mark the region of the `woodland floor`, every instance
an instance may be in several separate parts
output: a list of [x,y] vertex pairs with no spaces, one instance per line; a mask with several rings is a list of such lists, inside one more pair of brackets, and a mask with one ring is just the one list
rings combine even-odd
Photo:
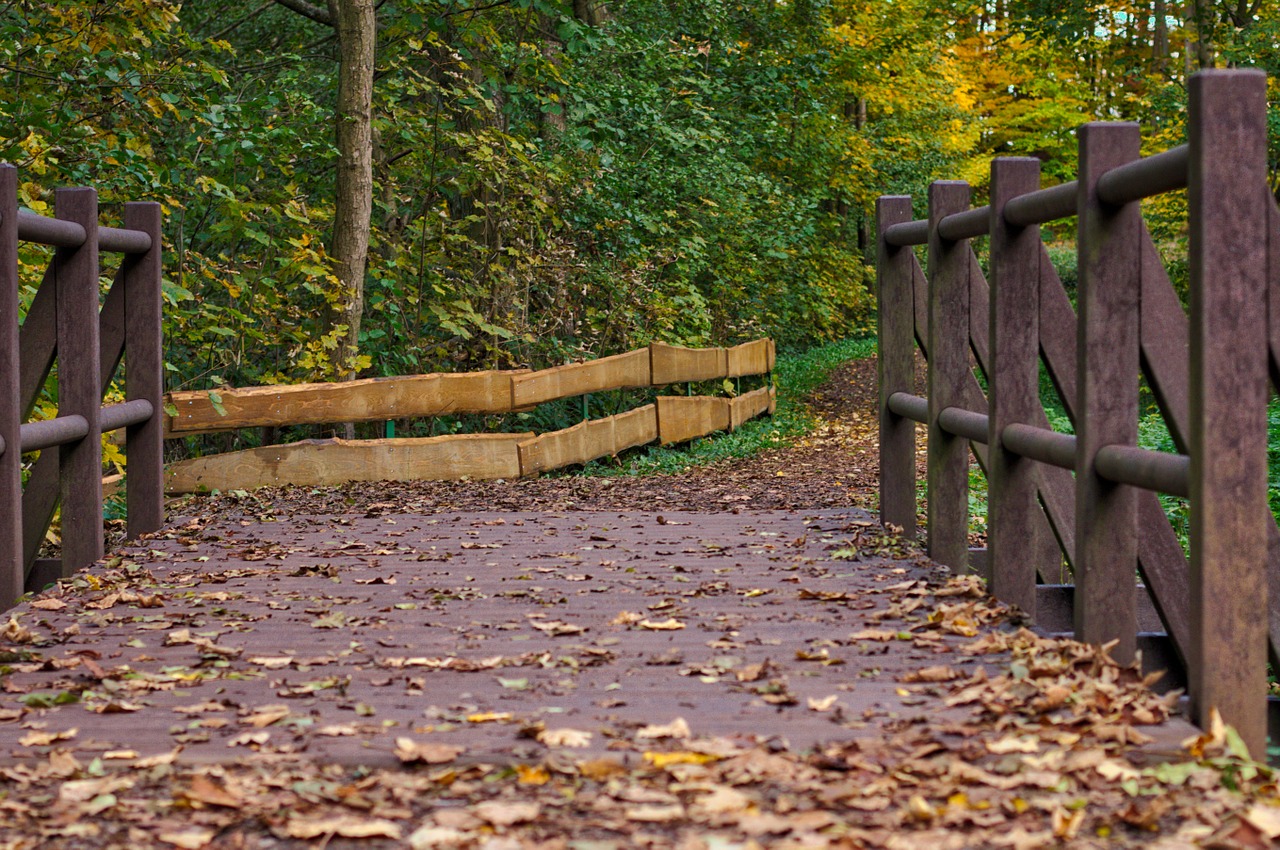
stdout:
[[566,477],[499,483],[380,485],[193,499],[172,507],[170,527],[18,608],[4,631],[6,667],[0,680],[0,848],[168,848],[369,847],[610,850],[622,848],[1266,847],[1280,832],[1280,794],[1268,770],[1247,760],[1222,728],[1196,738],[1134,669],[1121,669],[1095,648],[1039,637],[986,597],[977,578],[950,576],[912,546],[884,535],[869,514],[876,482],[873,362],[861,360],[838,372],[811,400],[825,423],[796,446],[676,475],[629,478]]

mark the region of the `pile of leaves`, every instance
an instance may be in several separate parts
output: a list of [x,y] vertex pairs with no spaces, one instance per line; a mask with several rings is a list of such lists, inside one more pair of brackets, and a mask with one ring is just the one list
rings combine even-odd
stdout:
[[[252,848],[269,846],[458,848],[787,847],[1267,847],[1280,835],[1280,790],[1270,769],[1251,761],[1235,733],[1219,723],[1171,750],[1154,743],[1177,698],[1152,692],[1137,666],[1121,667],[1101,648],[1036,636],[985,595],[979,582],[969,576],[938,585],[910,579],[888,589],[877,627],[855,637],[863,641],[904,640],[983,662],[963,675],[950,665],[925,666],[901,675],[901,692],[920,712],[889,723],[888,734],[795,753],[777,742],[698,736],[695,722],[677,718],[636,729],[604,756],[578,757],[590,736],[578,730],[530,727],[526,735],[541,744],[541,757],[494,765],[469,759],[465,748],[431,741],[430,735],[400,738],[396,751],[404,769],[371,771],[322,765],[291,755],[263,753],[219,766],[184,764],[180,750],[115,769],[108,754],[84,764],[55,740],[46,756],[1,768],[0,847]],[[965,709],[962,719],[938,722],[945,707]]]

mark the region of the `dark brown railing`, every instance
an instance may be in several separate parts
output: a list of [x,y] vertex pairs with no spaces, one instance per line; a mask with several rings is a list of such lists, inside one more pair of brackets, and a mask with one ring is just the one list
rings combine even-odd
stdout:
[[[1201,73],[1190,80],[1189,144],[1143,160],[1137,124],[1093,123],[1079,129],[1079,180],[1041,191],[1037,159],[999,158],[992,165],[989,206],[970,210],[968,184],[940,181],[929,188],[929,219],[912,222],[910,198],[890,195],[879,199],[881,510],[883,520],[915,534],[915,424],[928,425],[928,545],[932,558],[958,569],[968,568],[968,469],[970,448],[988,474],[988,549],[972,565],[987,573],[994,596],[1020,607],[1044,626],[1053,621],[1064,555],[1075,580],[1070,594],[1075,637],[1094,644],[1117,641],[1113,656],[1122,661],[1161,650],[1161,643],[1138,629],[1157,615],[1173,648],[1158,661],[1186,670],[1193,718],[1203,725],[1215,707],[1261,756],[1267,733],[1266,660],[1280,658],[1280,534],[1267,505],[1267,377],[1280,385],[1280,215],[1267,187],[1266,75],[1254,71],[1228,70]],[[1188,189],[1190,312],[1183,310],[1141,216],[1140,199],[1184,187]],[[1037,225],[1078,215],[1078,317],[1051,264]],[[1140,374],[1147,380],[1180,455],[1152,452],[1136,447]],[[1038,394],[1042,361],[1074,425],[1075,435],[1052,432]],[[1190,558],[1186,558],[1155,491],[1190,496]],[[928,361],[927,399],[913,395],[914,341]],[[982,234],[989,238],[989,284],[967,240]],[[912,245],[928,245],[928,278],[918,264]],[[990,390],[985,396],[972,366],[980,368]]]
[[[104,553],[101,433],[126,428],[128,533],[132,536],[157,529],[163,521],[161,291],[161,213],[157,203],[126,203],[123,229],[99,227],[96,191],[84,187],[55,192],[56,219],[18,209],[16,168],[0,164],[0,608],[9,607],[18,596],[99,559]],[[24,319],[19,314],[18,241],[54,246],[56,251]],[[26,422],[57,359],[59,416],[46,421]],[[37,560],[38,550],[60,502],[62,528],[61,561]],[[120,252],[124,256],[108,294],[100,305],[99,251]],[[103,398],[122,359],[125,364],[125,402],[102,407]],[[30,469],[27,485],[22,484],[22,454],[43,450]]]

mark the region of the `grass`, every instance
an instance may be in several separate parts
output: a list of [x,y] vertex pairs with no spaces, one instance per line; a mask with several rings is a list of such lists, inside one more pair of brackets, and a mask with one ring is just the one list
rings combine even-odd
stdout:
[[873,355],[876,347],[875,337],[844,340],[798,352],[779,352],[774,374],[778,393],[776,412],[772,416],[754,419],[733,432],[703,437],[678,447],[652,446],[625,453],[616,459],[604,459],[587,464],[577,473],[598,476],[628,476],[658,473],[674,473],[728,459],[751,457],[765,450],[784,446],[812,430],[817,421],[803,400],[844,363]]

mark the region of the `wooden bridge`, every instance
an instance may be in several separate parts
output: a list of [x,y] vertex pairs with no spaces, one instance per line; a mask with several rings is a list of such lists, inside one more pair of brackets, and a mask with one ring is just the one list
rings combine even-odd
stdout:
[[[993,163],[990,205],[970,210],[968,186],[945,181],[930,188],[928,219],[913,220],[910,198],[879,200],[882,520],[914,538],[916,422],[928,425],[928,548],[936,564],[868,559],[855,570],[837,570],[831,551],[869,526],[856,511],[806,516],[690,517],[678,533],[658,515],[457,517],[442,537],[436,519],[377,522],[334,515],[286,524],[251,516],[163,520],[162,438],[224,428],[428,414],[413,406],[432,395],[389,383],[162,396],[160,348],[160,222],[156,205],[126,205],[124,229],[100,228],[92,190],[62,190],[53,220],[18,211],[14,169],[0,168],[0,576],[5,604],[103,556],[100,433],[126,428],[129,535],[160,533],[19,613],[8,639],[75,645],[81,660],[43,661],[25,672],[31,688],[78,664],[96,681],[113,680],[82,635],[137,649],[153,707],[170,708],[172,658],[196,653],[201,670],[219,670],[242,656],[257,671],[215,710],[240,712],[303,685],[331,693],[334,711],[354,711],[389,681],[403,685],[389,714],[418,711],[425,684],[396,670],[479,664],[481,646],[500,647],[498,666],[587,669],[606,656],[614,676],[716,646],[735,651],[750,643],[819,658],[818,643],[847,627],[853,638],[875,631],[852,603],[889,578],[938,578],[937,565],[985,574],[992,592],[1057,631],[1068,608],[1079,639],[1185,668],[1194,718],[1204,723],[1216,708],[1260,754],[1266,739],[1266,660],[1280,636],[1280,535],[1266,507],[1266,378],[1280,373],[1280,217],[1266,187],[1265,77],[1229,70],[1193,79],[1189,145],[1142,160],[1137,125],[1090,124],[1081,129],[1080,179],[1042,191],[1036,160],[1006,159]],[[483,378],[502,409],[619,386],[649,386],[768,373],[774,356],[768,343],[701,354],[656,346],[595,366]],[[505,440],[503,476],[535,471],[656,438],[672,443],[771,409],[768,386],[731,400],[671,397],[631,420]],[[1140,217],[1140,199],[1186,186],[1191,234],[1191,310],[1182,311]],[[766,729],[775,717],[757,710],[768,690],[739,688],[731,705],[670,685],[654,685],[641,713],[696,711],[718,732]],[[1038,224],[1078,216],[1079,320],[1039,241]],[[1154,392],[1182,455],[1159,455],[1135,447],[1139,372]],[[19,238],[57,247],[53,262],[19,332],[16,248]],[[970,448],[991,476],[989,549],[970,552],[966,511]],[[801,742],[868,733],[862,719],[813,727],[804,713],[777,721]],[[1191,498],[1191,553],[1187,560],[1152,490]],[[124,695],[91,721],[105,746],[128,743],[132,703]],[[1042,361],[1072,418],[1075,435],[1051,432],[1038,396]],[[869,689],[846,708],[894,716],[911,705],[907,690],[889,686]],[[24,422],[57,355],[60,415],[45,422]],[[33,553],[60,498],[64,533],[61,562],[39,561]],[[125,258],[104,304],[98,302],[99,251],[121,252]],[[526,587],[524,600],[569,608],[519,617],[492,601]],[[501,713],[516,691],[459,697],[478,716]],[[126,400],[102,408],[103,393],[123,357]],[[381,650],[356,649],[343,630],[348,621],[369,627]],[[208,463],[175,487],[229,486]],[[927,398],[915,394],[912,379],[917,350],[929,363]],[[563,659],[541,643],[591,633]],[[289,449],[295,457],[354,450],[334,442]],[[794,570],[807,570],[808,596],[780,592]],[[611,648],[630,627],[645,638],[627,655]],[[733,656],[732,668],[772,663],[767,651]],[[330,685],[292,675],[335,664]],[[970,241],[987,237],[989,286]],[[44,449],[23,488],[20,455]],[[813,678],[825,688],[842,675],[838,663]],[[471,722],[463,707],[442,712],[441,723]],[[692,673],[718,683],[714,656]],[[281,458],[252,461],[260,484],[263,465],[288,466]],[[494,540],[490,521],[524,542]],[[785,692],[794,705],[829,696]],[[629,593],[645,610],[617,612]],[[456,376],[417,376],[438,389]],[[699,592],[685,596],[671,589],[693,579]],[[1073,590],[1060,585],[1064,562],[1076,580]],[[799,602],[831,603],[817,617]],[[506,631],[536,642],[508,647]],[[912,249],[927,245],[927,275]],[[169,737],[146,733],[153,752]],[[130,634],[164,630],[160,642]],[[728,593],[734,606],[706,601]]]

